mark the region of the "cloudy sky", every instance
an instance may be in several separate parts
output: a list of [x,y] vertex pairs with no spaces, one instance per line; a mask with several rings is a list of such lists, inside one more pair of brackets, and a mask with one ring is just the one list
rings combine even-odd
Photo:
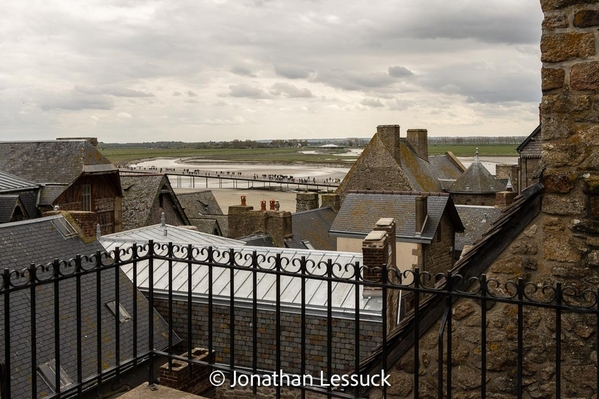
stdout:
[[1,0],[0,29],[0,140],[93,136],[104,142],[160,141],[165,140],[198,141],[244,139],[370,137],[380,124],[399,124],[402,130],[427,127],[430,136],[527,135],[537,126],[540,97],[540,76],[539,45],[542,16],[538,0],[170,0]]

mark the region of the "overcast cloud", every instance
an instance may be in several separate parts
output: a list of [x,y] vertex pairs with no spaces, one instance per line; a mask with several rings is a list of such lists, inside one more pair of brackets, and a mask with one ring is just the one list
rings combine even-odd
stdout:
[[225,0],[50,0],[41,2],[30,0],[3,0],[0,16],[0,128],[2,140],[94,136],[106,142],[175,140],[188,141],[314,137],[370,137],[380,124],[400,124],[402,129],[427,127],[430,135],[528,135],[538,123],[538,104],[541,98],[539,48],[542,15],[538,0],[419,0],[329,1]]

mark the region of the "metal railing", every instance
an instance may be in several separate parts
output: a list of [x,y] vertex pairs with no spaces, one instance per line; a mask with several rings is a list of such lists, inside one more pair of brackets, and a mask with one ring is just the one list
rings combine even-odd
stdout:
[[[568,397],[574,388],[562,369],[573,340],[590,354],[599,347],[599,294],[597,290],[577,291],[571,287],[538,285],[524,280],[501,281],[483,276],[466,280],[449,272],[436,277],[417,270],[382,272],[378,281],[363,279],[366,267],[359,264],[340,264],[333,261],[315,262],[306,257],[288,259],[280,256],[266,257],[255,251],[248,255],[237,251],[149,242],[110,252],[5,271],[0,276],[1,333],[5,339],[0,361],[2,398],[100,396],[107,386],[117,390],[135,371],[147,373],[145,379],[152,384],[158,380],[157,366],[175,361],[206,367],[227,379],[228,387],[239,381],[264,382],[264,378],[284,374],[280,384],[270,384],[276,397],[284,397],[291,388],[304,398],[317,393],[340,398],[368,397],[369,391],[380,390],[384,398],[390,390],[383,378],[398,362],[411,377],[412,385],[405,395],[420,398],[425,382],[436,391],[437,397],[452,397],[458,389],[485,398],[493,391],[492,377],[508,374],[513,381],[508,393],[522,398],[531,381],[526,381],[533,346],[543,339],[547,354],[543,362],[552,365],[552,397]],[[472,335],[472,354],[466,363],[478,372],[476,384],[465,386],[456,383],[463,360],[454,358],[465,349],[456,343],[467,327]],[[259,287],[263,279],[271,279],[274,300],[262,300],[257,288],[240,300],[240,288]],[[400,292],[409,300],[409,311],[398,323],[386,315],[402,306],[392,294]],[[506,362],[490,362],[490,356],[498,356],[496,331],[503,330]],[[324,291],[324,301],[317,309],[309,303],[315,285]],[[198,346],[216,355],[209,361],[196,360],[191,353]],[[281,301],[283,292],[293,286],[299,293],[292,304]],[[580,392],[597,392],[599,370]],[[378,296],[378,320],[364,304]],[[355,305],[350,310],[340,308],[339,291]],[[596,358],[580,356],[575,362],[596,368]],[[218,277],[228,276],[226,287],[214,287]],[[434,361],[423,362],[423,354],[437,352]],[[473,316],[457,314],[465,306]],[[161,309],[163,320],[149,303]],[[204,283],[207,291],[200,293],[197,288]],[[257,393],[257,384],[247,387]],[[492,325],[502,319],[502,327]]]

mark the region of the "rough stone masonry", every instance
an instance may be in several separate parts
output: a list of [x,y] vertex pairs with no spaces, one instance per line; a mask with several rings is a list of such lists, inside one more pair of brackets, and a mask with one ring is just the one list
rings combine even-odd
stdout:
[[[503,283],[521,278],[525,281],[553,285],[558,281],[579,290],[590,289],[596,293],[599,278],[599,0],[540,0],[545,17],[542,26],[541,52],[543,96],[541,106],[542,138],[542,183],[544,187],[541,212],[490,266],[486,271],[488,277]],[[499,399],[516,397],[516,360],[518,327],[516,309],[513,305],[497,304],[487,312],[486,344],[481,346],[481,311],[480,302],[462,300],[453,305],[452,354],[443,353],[443,360],[451,359],[453,396],[460,398],[481,397],[481,350],[487,350],[486,396]],[[594,316],[569,314],[560,316],[562,344],[560,366],[561,396],[575,398],[596,397],[597,372],[596,321]],[[524,311],[523,324],[523,398],[556,398],[556,312],[531,308]],[[419,362],[419,397],[435,398],[437,393],[438,323],[420,339]],[[391,372],[392,388],[387,391],[387,398],[403,398],[414,397],[413,348],[393,366]],[[381,392],[370,392],[370,398],[381,398]]]

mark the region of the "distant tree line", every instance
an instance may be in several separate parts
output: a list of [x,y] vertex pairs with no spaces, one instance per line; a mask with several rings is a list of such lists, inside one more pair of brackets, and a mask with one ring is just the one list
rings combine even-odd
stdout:
[[481,136],[470,136],[468,137],[429,137],[428,139],[429,145],[495,145],[520,145],[526,138],[526,136],[497,136],[493,137]]

